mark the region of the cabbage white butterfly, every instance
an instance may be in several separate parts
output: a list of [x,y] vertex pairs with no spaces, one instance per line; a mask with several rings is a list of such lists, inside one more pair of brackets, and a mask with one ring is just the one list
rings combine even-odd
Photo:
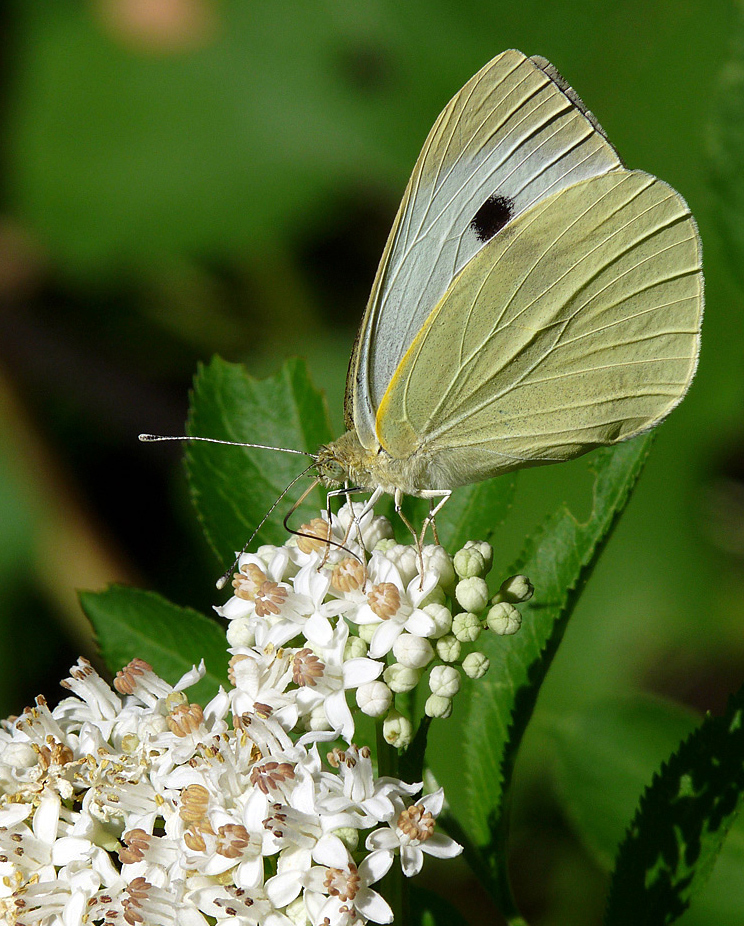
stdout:
[[464,86],[441,113],[424,144],[388,239],[351,357],[345,395],[346,434],[318,451],[317,468],[324,485],[348,483],[373,491],[370,506],[383,493],[393,493],[398,509],[404,493],[439,500],[433,515],[453,489],[523,467],[568,460],[594,448],[628,439],[658,424],[684,397],[696,369],[703,301],[700,241],[694,221],[681,195],[646,172],[626,170],[596,119],[548,61],[510,49],[493,59]]
[[700,241],[694,220],[680,194],[649,174],[626,169],[592,113],[547,60],[509,49],[482,68],[445,107],[425,141],[389,236],[350,360],[345,397],[346,433],[313,455],[319,481],[327,488],[344,485],[372,492],[367,509],[385,492],[393,495],[399,512],[404,493],[430,499],[430,512],[420,536],[453,489],[519,468],[572,459],[596,447],[626,440],[658,424],[684,397],[696,369],[703,301]]

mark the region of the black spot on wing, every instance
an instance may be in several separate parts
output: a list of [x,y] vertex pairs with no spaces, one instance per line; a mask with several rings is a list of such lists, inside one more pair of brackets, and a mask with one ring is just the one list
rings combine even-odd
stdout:
[[485,243],[495,236],[507,223],[513,214],[514,204],[512,200],[505,196],[494,194],[479,208],[471,222],[470,226],[474,231],[479,241]]

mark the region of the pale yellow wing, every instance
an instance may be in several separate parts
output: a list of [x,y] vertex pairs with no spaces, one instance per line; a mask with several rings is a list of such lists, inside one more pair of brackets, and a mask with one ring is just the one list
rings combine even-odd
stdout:
[[394,372],[421,326],[459,272],[502,229],[542,199],[585,178],[600,175],[621,166],[618,157],[595,120],[568,85],[544,59],[531,59],[512,49],[492,60],[463,87],[439,116],[424,145],[408,185],[383,254],[349,367],[345,407],[348,428],[356,430],[364,447],[375,447],[375,415]]
[[703,297],[700,244],[695,224],[684,201],[672,188],[646,173],[621,170],[580,182],[540,202],[512,222],[467,264],[426,320],[399,365],[379,407],[376,431],[381,444],[395,459],[421,454],[429,460],[429,488],[452,488],[522,466],[569,459],[598,446],[624,440],[659,423],[684,396],[696,368]]

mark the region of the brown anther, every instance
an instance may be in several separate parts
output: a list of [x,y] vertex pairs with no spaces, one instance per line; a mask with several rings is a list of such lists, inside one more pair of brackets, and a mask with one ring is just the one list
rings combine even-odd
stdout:
[[326,549],[331,535],[331,529],[329,524],[321,518],[315,518],[308,523],[301,526],[298,533],[297,546],[303,553],[320,552]]
[[279,785],[284,781],[295,777],[294,768],[290,763],[284,762],[269,761],[261,765],[253,768],[250,775],[250,781],[252,785],[256,786],[265,794],[269,794],[270,791],[278,789]]
[[146,831],[140,828],[136,828],[127,832],[122,836],[122,840],[125,844],[127,848],[121,848],[118,853],[120,861],[124,864],[132,864],[140,861],[144,858],[144,854],[149,848],[151,837]]
[[342,592],[354,591],[361,588],[365,580],[365,572],[363,564],[354,558],[350,557],[346,557],[333,567],[331,575],[331,586],[336,590]]
[[203,723],[204,719],[203,710],[199,704],[194,703],[192,704],[183,704],[176,707],[167,715],[166,720],[170,731],[180,738],[195,733]]
[[397,821],[397,827],[412,841],[423,842],[429,839],[435,828],[435,819],[431,813],[418,804],[414,804],[402,812]]
[[187,823],[192,823],[201,822],[205,818],[209,804],[209,800],[210,796],[208,791],[204,786],[195,783],[189,785],[182,790],[181,799],[182,803],[179,812],[180,817]]
[[342,903],[354,899],[359,889],[360,883],[360,878],[356,867],[353,862],[350,862],[348,871],[335,868],[328,868],[325,878],[324,884],[329,895],[337,897]]
[[383,620],[387,620],[393,617],[397,612],[400,606],[400,593],[396,585],[392,583],[386,582],[377,585],[372,588],[367,597],[368,603],[373,613]]
[[317,683],[317,679],[323,676],[325,669],[325,664],[308,648],[303,648],[294,656],[292,667],[292,674],[293,682],[299,686],[307,686],[314,687]]
[[258,617],[264,617],[270,614],[279,614],[282,606],[287,597],[287,590],[273,582],[265,581],[256,594],[255,599],[255,612]]
[[242,855],[245,849],[250,843],[250,837],[248,831],[244,826],[236,824],[227,824],[220,827],[217,832],[218,838],[216,852],[221,855],[227,858],[236,858]]
[[268,576],[255,563],[247,563],[241,567],[240,572],[234,574],[232,584],[235,590],[235,596],[245,600],[254,600],[261,586],[268,580]]
[[152,672],[152,667],[142,659],[135,658],[116,674],[113,683],[114,688],[121,694],[132,694],[136,689],[138,679],[147,672]]
[[233,655],[230,659],[228,665],[228,679],[233,687],[237,687],[237,678],[235,670],[240,663],[249,658],[246,654],[242,654],[238,653]]
[[191,851],[200,852],[206,852],[206,842],[203,835],[193,823],[184,833],[183,838],[186,845]]

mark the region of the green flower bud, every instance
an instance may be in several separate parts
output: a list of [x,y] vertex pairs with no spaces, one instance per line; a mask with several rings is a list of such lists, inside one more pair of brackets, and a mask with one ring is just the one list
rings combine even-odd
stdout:
[[486,620],[488,627],[494,632],[500,635],[510,635],[516,633],[520,628],[522,619],[520,613],[513,605],[506,602],[501,602],[494,605],[489,611]]
[[383,736],[386,742],[398,749],[404,749],[409,746],[413,738],[413,726],[409,719],[404,716],[394,709],[391,709],[383,723]]
[[486,581],[479,577],[472,577],[461,580],[456,586],[455,595],[456,599],[463,609],[463,610],[477,613],[483,611],[488,602],[488,591]]
[[446,719],[451,715],[452,709],[452,699],[432,694],[427,700],[424,707],[425,714],[432,718],[437,718]]
[[421,669],[413,668],[408,667],[399,663],[394,663],[386,668],[383,673],[383,679],[393,692],[398,693],[404,693],[412,690],[419,682],[421,675]]
[[471,643],[478,639],[482,630],[482,620],[475,614],[467,611],[456,614],[453,619],[452,628],[454,636],[462,643]]
[[462,548],[455,556],[453,561],[455,570],[458,576],[462,579],[474,577],[482,577],[485,573],[485,560],[479,551],[473,548]]
[[474,652],[467,655],[462,663],[462,669],[469,678],[476,679],[483,677],[490,667],[490,661],[485,654],[478,652]]
[[452,698],[459,692],[461,679],[458,670],[451,666],[437,666],[432,669],[429,679],[429,684],[432,694],[447,698]]
[[437,656],[444,662],[448,663],[457,661],[460,658],[462,646],[459,640],[454,635],[449,634],[436,641],[435,647]]
[[363,657],[367,656],[368,646],[367,642],[358,636],[352,635],[347,640],[344,650],[344,661],[354,658]]
[[506,602],[514,604],[526,601],[530,599],[534,592],[534,588],[528,577],[521,575],[516,575],[509,578],[503,582],[498,593],[493,599],[493,603]]
[[366,624],[359,624],[357,627],[358,634],[362,641],[368,644],[370,643],[377,627],[377,623],[368,623]]
[[490,543],[483,541],[476,541],[470,540],[465,543],[463,549],[468,550],[474,550],[480,553],[484,560],[485,566],[484,577],[491,570],[493,562],[493,549]]
[[433,620],[436,626],[436,631],[430,635],[430,639],[436,639],[441,637],[450,632],[452,626],[453,618],[450,610],[441,604],[432,603],[425,606],[423,609]]

